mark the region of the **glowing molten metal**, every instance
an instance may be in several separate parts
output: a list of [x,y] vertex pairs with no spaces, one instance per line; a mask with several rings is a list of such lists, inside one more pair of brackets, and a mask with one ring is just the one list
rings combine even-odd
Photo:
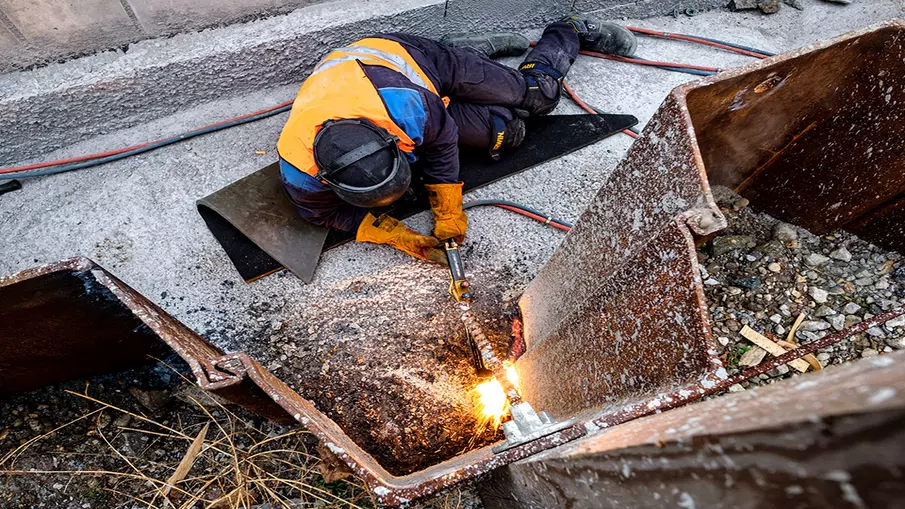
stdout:
[[[478,423],[481,428],[491,425],[495,429],[499,428],[503,417],[505,416],[509,409],[510,404],[501,385],[495,378],[486,382],[480,384],[474,389],[473,394],[475,401],[475,405],[478,415]],[[509,362],[505,362],[507,378],[517,389],[518,385],[518,374],[513,364]]]

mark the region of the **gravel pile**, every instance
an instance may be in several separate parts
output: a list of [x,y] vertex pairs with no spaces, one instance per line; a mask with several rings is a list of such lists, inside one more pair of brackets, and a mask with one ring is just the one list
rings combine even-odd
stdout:
[[[725,188],[715,187],[713,193],[728,221],[728,227],[699,252],[705,294],[711,313],[713,332],[730,375],[760,361],[760,349],[741,336],[740,331],[745,325],[776,340],[786,339],[800,313],[806,315],[794,335],[796,342],[806,343],[843,329],[870,317],[905,304],[905,261],[900,254],[884,250],[844,231],[818,236],[748,207],[748,201]],[[860,358],[867,358],[905,348],[905,317],[901,317],[818,351],[816,357],[823,366],[840,364]],[[735,391],[788,377],[798,372],[784,365],[731,389]]]

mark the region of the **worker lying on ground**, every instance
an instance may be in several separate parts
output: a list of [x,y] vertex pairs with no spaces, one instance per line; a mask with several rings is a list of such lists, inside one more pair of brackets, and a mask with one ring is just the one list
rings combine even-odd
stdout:
[[[528,40],[518,34],[462,35],[447,36],[440,42],[406,34],[385,34],[364,39],[326,55],[300,89],[278,143],[282,183],[301,216],[312,223],[347,231],[357,231],[356,240],[387,244],[421,259],[445,263],[445,255],[437,247],[442,240],[464,238],[468,221],[462,209],[462,183],[459,179],[459,147],[485,149],[493,159],[519,146],[526,132],[522,117],[551,113],[560,98],[562,81],[581,48],[625,56],[633,54],[636,44],[634,36],[622,26],[571,17],[549,25],[517,71],[489,58],[522,54],[528,47]],[[418,159],[435,221],[433,236],[420,235],[390,216],[369,211],[389,205],[406,194],[412,180],[411,163]]]

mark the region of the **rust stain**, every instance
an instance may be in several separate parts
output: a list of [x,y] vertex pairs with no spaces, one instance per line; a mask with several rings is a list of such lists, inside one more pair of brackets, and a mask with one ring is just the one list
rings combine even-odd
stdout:
[[815,120],[800,132],[794,135],[790,141],[779,150],[775,152],[770,151],[772,154],[771,158],[765,163],[757,168],[740,184],[735,188],[735,192],[742,193],[765,169],[769,167],[782,156],[784,152],[788,150],[793,145],[803,136],[818,125]]

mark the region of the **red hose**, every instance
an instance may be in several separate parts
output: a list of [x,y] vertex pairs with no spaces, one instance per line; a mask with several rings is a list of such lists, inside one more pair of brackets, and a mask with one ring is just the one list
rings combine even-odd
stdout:
[[686,41],[714,47],[744,55],[761,59],[768,58],[764,55],[754,52],[702,39],[696,37],[659,31],[636,27],[626,26],[627,29],[633,32],[662,38]]
[[689,64],[650,60],[641,60],[633,58],[605,54],[591,51],[581,50],[579,54],[610,60],[640,65],[660,67],[668,67],[690,69],[717,73],[723,70],[715,67],[701,66]]
[[[106,152],[91,154],[58,160],[0,169],[0,174],[5,174],[37,169],[91,160],[116,155],[157,143],[163,140],[155,140],[149,142],[122,148]],[[204,129],[243,119],[278,109],[292,104],[294,101],[288,101],[277,105],[233,118],[204,126],[198,129]]]
[[591,114],[597,114],[597,111],[592,108],[583,101],[564,80],[562,84],[564,89],[569,95],[574,102],[582,109],[587,112]]
[[[573,89],[572,89],[564,80],[562,84],[564,89],[573,101],[582,109],[587,112],[591,114],[598,114],[598,112],[591,107],[581,99]],[[637,138],[639,136],[636,133],[628,129],[624,129],[622,132],[628,135],[633,138]]]
[[494,206],[508,210],[530,218],[549,226],[568,232],[572,229],[562,224],[547,220],[549,219],[517,208],[502,204],[493,204]]

